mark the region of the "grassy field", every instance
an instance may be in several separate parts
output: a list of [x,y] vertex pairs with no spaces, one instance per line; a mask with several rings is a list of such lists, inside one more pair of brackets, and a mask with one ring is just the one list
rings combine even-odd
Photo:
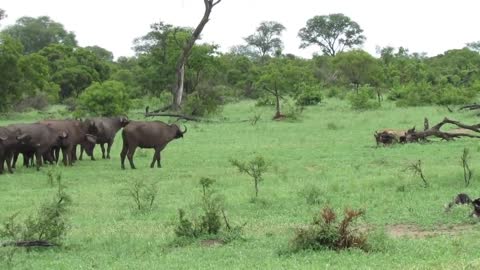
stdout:
[[[273,108],[255,108],[253,102],[243,102],[226,106],[222,114],[222,121],[207,123],[186,123],[188,131],[184,138],[171,142],[162,153],[162,169],[149,169],[153,150],[138,151],[135,158],[137,170],[120,170],[121,137],[117,136],[111,160],[79,161],[71,168],[58,167],[73,202],[69,215],[71,227],[62,247],[29,252],[21,250],[13,255],[13,269],[480,269],[479,248],[480,226],[470,217],[468,207],[458,207],[447,214],[442,206],[460,192],[465,192],[475,198],[480,197],[478,166],[480,159],[480,147],[476,139],[462,139],[452,142],[399,145],[376,148],[372,131],[382,128],[409,128],[414,124],[423,128],[423,117],[428,117],[432,125],[447,116],[471,124],[479,122],[477,117],[469,113],[450,113],[442,107],[397,108],[389,104],[376,111],[354,112],[342,101],[328,100],[325,104],[307,108],[298,122],[272,122]],[[372,244],[378,248],[368,253],[358,250],[285,253],[297,227],[311,222],[312,218],[326,204],[341,212],[345,207],[366,209],[366,215],[358,223],[373,230]],[[190,211],[199,200],[201,189],[198,183],[201,176],[216,179],[216,190],[225,197],[225,208],[232,223],[239,224],[247,223],[244,229],[244,239],[218,246],[204,246],[198,242],[184,247],[173,247],[169,244],[176,238],[173,231],[178,207]],[[24,216],[34,212],[42,202],[50,200],[56,190],[47,183],[47,167],[38,172],[33,169],[19,168],[15,175],[0,175],[0,222],[17,212]],[[230,158],[246,160],[260,154],[273,165],[260,185],[259,202],[251,203],[254,192],[253,183],[247,176],[240,174],[229,162]],[[125,191],[137,179],[155,182],[159,190],[154,209],[141,215],[135,211],[133,202]],[[428,237],[393,237],[389,231],[397,224],[417,226],[419,230],[439,231],[437,235]],[[460,158],[464,147],[469,148],[472,155],[471,165],[475,171],[471,186],[465,188]],[[430,187],[424,188],[420,179],[404,169],[420,158]],[[32,121],[45,117],[31,112],[0,121],[0,125]],[[320,190],[319,204],[307,204],[306,193],[315,188]],[[251,118],[255,113],[262,113],[262,118],[255,126],[238,120]],[[6,269],[8,263],[1,261],[0,269]],[[450,228],[457,233],[448,233]],[[460,225],[470,225],[456,229]]]

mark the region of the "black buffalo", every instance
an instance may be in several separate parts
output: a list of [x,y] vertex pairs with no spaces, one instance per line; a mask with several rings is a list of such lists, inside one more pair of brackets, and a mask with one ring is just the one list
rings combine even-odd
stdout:
[[144,148],[151,148],[156,149],[150,167],[153,168],[156,160],[157,164],[157,167],[161,167],[160,162],[160,153],[171,140],[181,138],[186,133],[187,129],[182,132],[179,127],[175,124],[170,125],[159,121],[149,122],[138,122],[131,122],[122,130],[123,146],[121,156],[121,168],[125,170],[124,161],[126,156],[128,157],[131,168],[135,170],[135,166],[133,162],[133,157],[137,147]]

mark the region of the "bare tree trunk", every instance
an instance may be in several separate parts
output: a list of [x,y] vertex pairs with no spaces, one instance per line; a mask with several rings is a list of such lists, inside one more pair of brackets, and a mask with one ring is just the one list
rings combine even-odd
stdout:
[[181,54],[177,62],[176,67],[176,71],[177,77],[174,92],[173,90],[173,95],[172,110],[179,110],[181,105],[183,91],[184,77],[184,73],[185,65],[187,61],[195,42],[199,37],[202,31],[209,19],[210,14],[214,6],[221,2],[221,0],[204,0],[205,7],[205,11],[202,19],[192,34],[191,38],[184,44]]
[[185,65],[182,65],[178,71],[177,69],[177,81],[176,88],[174,94],[174,104],[173,108],[174,110],[178,110],[180,107],[182,100],[184,88],[184,79],[185,69]]

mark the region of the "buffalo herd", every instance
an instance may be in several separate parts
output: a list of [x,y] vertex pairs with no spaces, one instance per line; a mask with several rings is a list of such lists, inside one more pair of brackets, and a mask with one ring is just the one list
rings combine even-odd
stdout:
[[122,128],[123,147],[121,153],[121,166],[123,170],[125,158],[127,156],[131,167],[134,170],[133,156],[137,147],[144,148],[151,148],[155,150],[151,165],[152,169],[156,163],[160,168],[160,153],[171,140],[183,137],[187,130],[182,131],[176,124],[168,124],[158,121],[145,122],[139,121],[131,121],[125,116],[118,117],[99,117],[82,120],[43,120],[36,123],[24,124],[16,124],[0,127],[0,174],[4,172],[6,164],[8,172],[13,173],[19,154],[22,154],[24,166],[36,165],[37,171],[45,163],[53,164],[59,162],[60,150],[62,154],[62,161],[65,166],[71,166],[77,159],[76,150],[80,146],[80,155],[78,159],[82,160],[84,150],[94,161],[94,147],[99,144],[102,151],[102,158],[110,159],[110,151],[116,134]]

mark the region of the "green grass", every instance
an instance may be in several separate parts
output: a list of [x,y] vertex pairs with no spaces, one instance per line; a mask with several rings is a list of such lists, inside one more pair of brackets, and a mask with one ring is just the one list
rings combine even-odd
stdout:
[[[59,167],[73,203],[70,213],[71,226],[63,247],[30,252],[21,250],[13,256],[14,269],[320,269],[475,269],[479,267],[479,225],[459,235],[443,235],[421,239],[380,237],[372,243],[378,245],[385,242],[382,249],[368,253],[356,250],[289,253],[285,252],[296,228],[309,222],[324,204],[307,204],[305,192],[313,186],[320,190],[321,200],[341,212],[346,207],[366,209],[366,216],[360,222],[379,231],[390,224],[415,224],[422,228],[433,229],[440,225],[469,224],[475,222],[467,216],[467,208],[456,209],[449,214],[444,213],[442,206],[460,192],[465,192],[475,198],[480,197],[480,175],[476,173],[480,159],[478,140],[465,138],[452,142],[399,145],[376,148],[372,131],[382,128],[409,128],[414,124],[423,129],[423,118],[428,117],[432,126],[446,116],[468,123],[478,123],[479,118],[469,113],[451,113],[441,107],[396,108],[391,103],[376,111],[354,112],[343,101],[327,100],[326,104],[306,108],[299,122],[272,122],[273,108],[254,108],[254,102],[243,102],[226,106],[218,123],[187,123],[188,131],[184,138],[171,142],[162,153],[162,169],[149,169],[153,150],[137,152],[135,159],[138,170],[120,170],[121,139],[119,135],[112,150],[112,160],[80,161],[71,168]],[[207,247],[197,243],[184,247],[173,247],[169,245],[175,238],[173,230],[178,208],[185,208],[189,213],[201,194],[200,177],[216,178],[216,190],[225,197],[227,213],[233,224],[247,223],[244,229],[245,240],[235,241],[223,246]],[[45,167],[39,173],[33,169],[19,168],[15,175],[0,175],[0,223],[18,211],[24,216],[34,212],[42,202],[51,198],[56,190],[48,185]],[[228,159],[249,160],[259,153],[273,165],[258,188],[261,202],[251,203],[254,192],[253,181],[233,168]],[[124,192],[136,178],[156,182],[159,191],[153,211],[143,214],[135,213],[133,201]],[[470,187],[464,187],[460,157],[465,146],[471,150],[471,166],[475,172]],[[404,169],[420,158],[430,187],[423,188],[421,180]],[[16,122],[30,122],[46,116],[31,113],[12,116],[0,122],[1,126]],[[260,111],[263,117],[255,125],[240,121],[251,117]],[[6,262],[0,262],[0,269],[6,269]]]

